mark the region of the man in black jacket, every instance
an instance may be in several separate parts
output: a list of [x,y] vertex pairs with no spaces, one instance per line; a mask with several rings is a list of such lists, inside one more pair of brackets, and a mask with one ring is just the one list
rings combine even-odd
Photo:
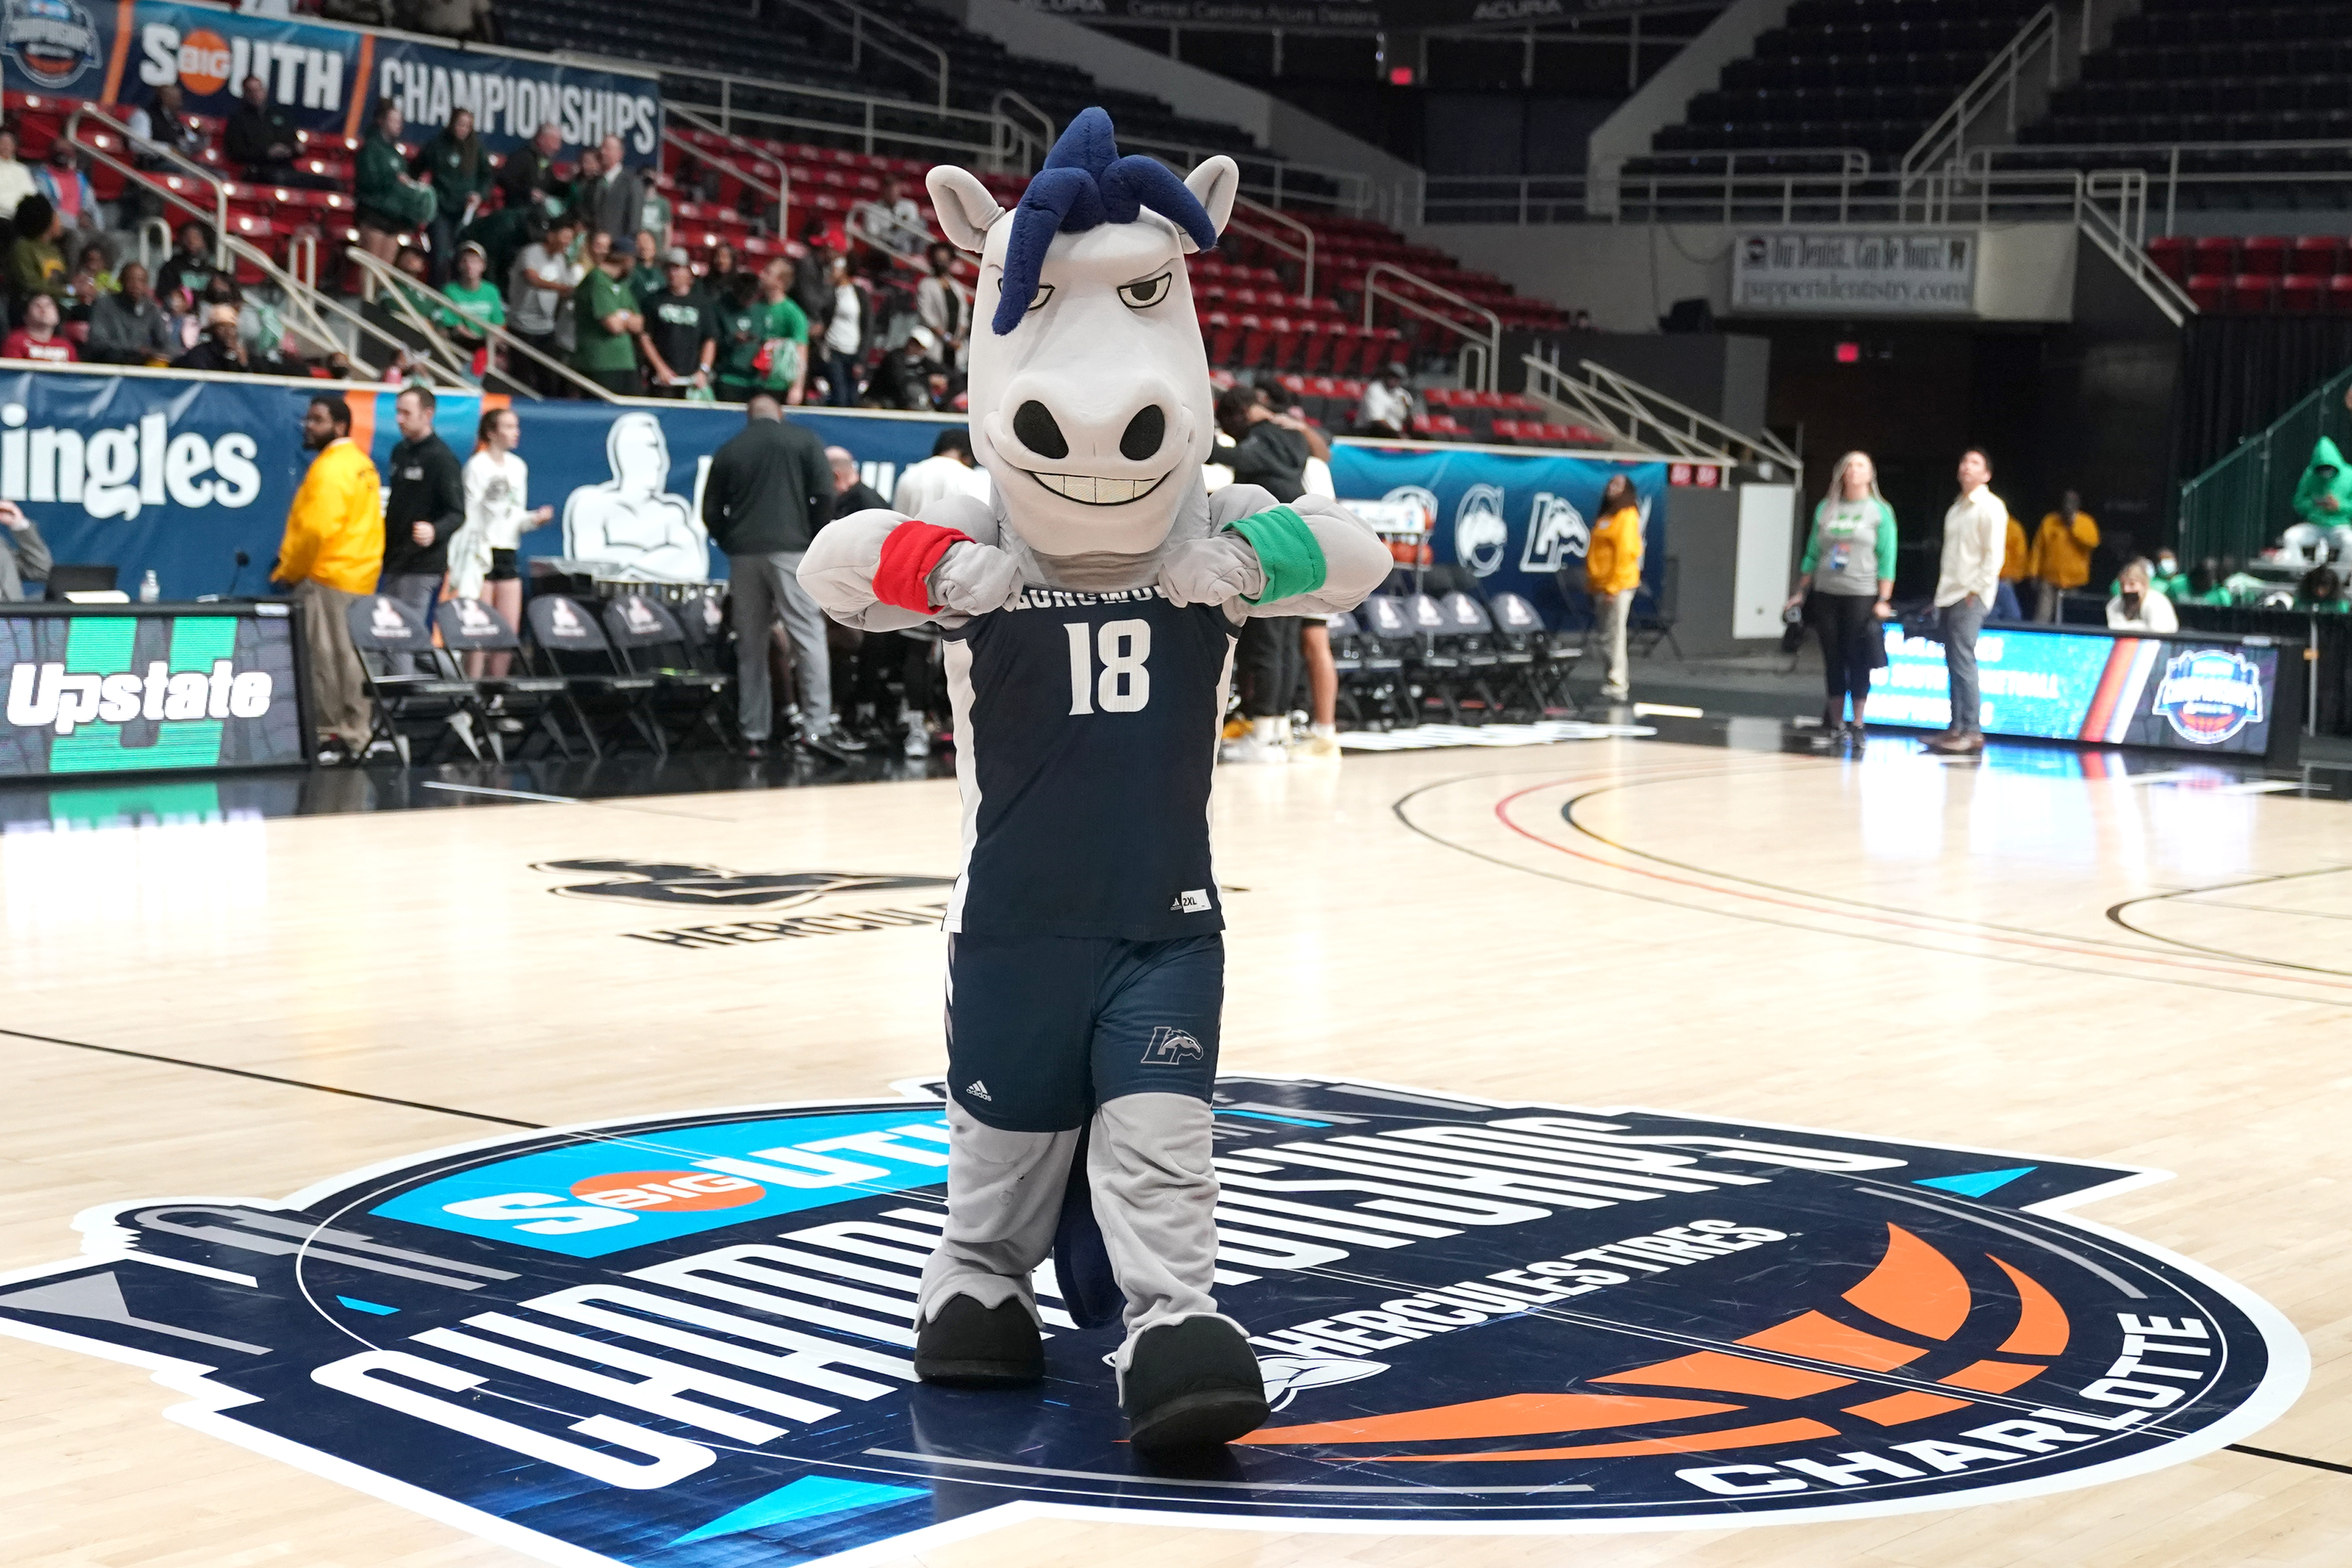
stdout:
[[772,722],[768,653],[772,626],[781,618],[790,638],[800,700],[799,744],[838,760],[863,744],[834,732],[829,658],[824,616],[797,578],[798,567],[814,536],[833,516],[834,479],[821,443],[811,431],[784,422],[777,395],[761,388],[748,399],[746,427],[716,452],[703,489],[702,517],[710,539],[729,556],[733,626],[737,640],[740,725],[748,755],[763,755]]
[[[429,629],[446,569],[449,542],[464,521],[462,471],[458,458],[435,433],[436,397],[431,391],[419,385],[403,389],[395,402],[395,419],[402,439],[392,450],[387,467],[388,492],[384,508],[385,542],[378,592],[403,603]],[[391,673],[417,673],[413,655],[393,655]]]
[[331,183],[294,167],[302,147],[289,110],[271,104],[264,78],[255,74],[243,82],[241,101],[226,119],[223,153],[247,180],[268,185],[318,187]]
[[556,193],[559,183],[553,173],[553,162],[564,143],[560,128],[551,122],[541,125],[530,142],[508,152],[496,177],[496,184],[504,193],[505,206],[520,209],[536,205],[541,199]]

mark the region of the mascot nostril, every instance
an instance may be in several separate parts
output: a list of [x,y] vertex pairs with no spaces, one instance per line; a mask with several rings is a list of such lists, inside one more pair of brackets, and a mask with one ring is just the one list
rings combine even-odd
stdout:
[[1132,417],[1121,437],[1118,448],[1122,456],[1131,461],[1143,461],[1158,454],[1165,436],[1166,421],[1164,411],[1156,404],[1147,405]]
[[1069,450],[1066,437],[1050,411],[1034,399],[1023,403],[1013,416],[1013,428],[1015,435],[1029,450],[1045,458],[1059,460],[1067,458]]
[[[1213,156],[1182,178],[1150,158],[1118,155],[1108,115],[1090,108],[1071,122],[1012,214],[969,171],[940,166],[927,177],[943,234],[1002,284],[997,310],[969,343],[971,433],[993,500],[950,496],[914,518],[879,508],[836,520],[814,537],[799,581],[835,620],[869,631],[935,626],[952,704],[965,859],[948,909],[947,1226],[922,1275],[913,1369],[925,1382],[979,1387],[1037,1384],[1045,1374],[1032,1271],[1053,1257],[1068,1320],[1089,1331],[1123,1318],[1117,1393],[1138,1450],[1198,1447],[1242,1436],[1265,1418],[1265,1384],[1243,1328],[1217,1309],[1213,1114],[1224,960],[1220,890],[1211,867],[1207,806],[1234,643],[1244,622],[1297,638],[1296,619],[1352,608],[1387,576],[1392,559],[1376,533],[1334,501],[1305,496],[1287,505],[1253,483],[1205,488],[1213,413],[1184,256],[1213,246],[1239,186],[1232,160]],[[1024,388],[1052,389],[1063,418]],[[1063,1364],[1082,1369],[1094,1352],[1074,1347]]]

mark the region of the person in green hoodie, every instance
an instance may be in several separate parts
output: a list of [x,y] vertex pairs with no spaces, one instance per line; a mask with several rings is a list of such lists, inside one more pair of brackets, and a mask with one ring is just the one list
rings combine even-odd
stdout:
[[5,281],[19,320],[26,304],[36,295],[48,295],[62,309],[67,301],[68,272],[58,242],[64,228],[62,219],[47,198],[36,194],[23,198],[13,218],[16,237],[5,252]]
[[430,247],[430,278],[436,286],[446,285],[453,269],[458,230],[469,223],[488,195],[494,174],[490,157],[476,132],[473,111],[462,108],[453,110],[448,125],[409,164],[409,174],[430,183],[436,198],[436,212],[425,226]]
[[358,154],[355,172],[357,218],[362,247],[384,261],[390,261],[400,247],[400,237],[430,223],[439,208],[433,187],[412,177],[399,139],[405,124],[398,102],[387,97],[378,106],[373,132]]
[[2294,493],[2293,510],[2298,519],[2325,530],[2339,524],[2352,523],[2352,475],[2340,450],[2331,438],[2320,437]]

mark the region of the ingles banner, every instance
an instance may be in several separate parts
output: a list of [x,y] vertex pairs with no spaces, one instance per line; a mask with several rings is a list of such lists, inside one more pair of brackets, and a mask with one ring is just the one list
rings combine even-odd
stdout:
[[1570,566],[1581,568],[1602,488],[1617,473],[1631,477],[1640,500],[1644,542],[1643,580],[1654,587],[1664,570],[1665,464],[1625,463],[1472,448],[1417,448],[1345,442],[1336,444],[1330,465],[1340,499],[1417,501],[1435,521],[1431,542],[1436,564],[1459,564],[1479,578],[1485,591],[1517,593],[1532,601],[1551,623],[1566,609],[1556,574]]
[[[396,439],[392,392],[279,380],[58,369],[0,374],[0,496],[21,503],[61,562],[115,564],[126,587],[154,569],[165,599],[262,590],[309,455],[299,447],[299,425],[310,396],[337,389],[353,410],[353,433],[384,472]],[[523,556],[564,555],[594,561],[610,575],[690,581],[726,575],[726,558],[710,551],[699,521],[699,489],[711,454],[744,424],[740,407],[642,404],[518,403],[532,505],[554,505],[557,521],[523,537]],[[869,482],[887,495],[903,467],[929,454],[940,429],[960,421],[915,416],[795,410],[793,418],[857,457]],[[439,399],[438,432],[461,459],[471,452],[483,403],[478,395]]]
[[239,15],[222,8],[133,0],[128,4],[91,5],[81,0],[0,0],[0,79],[8,89],[131,105],[146,104],[159,85],[178,83],[191,111],[223,118],[232,110],[247,77],[262,76],[273,100],[306,130],[360,136],[373,102],[386,96],[399,100],[415,138],[445,127],[456,109],[470,109],[488,146],[500,152],[530,138],[541,123],[556,123],[572,149],[593,145],[604,134],[620,134],[634,153],[651,156],[659,145],[661,106],[657,77],[605,69],[586,69],[541,58],[340,26]]

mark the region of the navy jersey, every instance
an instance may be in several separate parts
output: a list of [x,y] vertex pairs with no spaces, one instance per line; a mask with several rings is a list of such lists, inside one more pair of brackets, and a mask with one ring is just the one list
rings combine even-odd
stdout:
[[1162,941],[1223,929],[1210,859],[1208,803],[1236,627],[1219,605],[1173,605],[1156,586],[1090,595],[1031,586],[1013,608],[982,615],[943,634],[963,808],[964,862],[944,925],[950,932]]

